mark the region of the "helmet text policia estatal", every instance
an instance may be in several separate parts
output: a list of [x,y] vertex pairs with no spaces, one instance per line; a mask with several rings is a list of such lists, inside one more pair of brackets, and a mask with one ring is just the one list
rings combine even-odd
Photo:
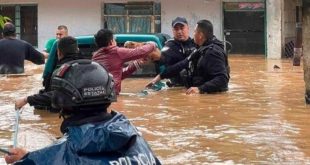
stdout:
[[84,106],[91,105],[97,105],[110,103],[116,101],[116,94],[114,88],[114,83],[112,75],[108,73],[104,67],[98,63],[90,60],[75,60],[64,64],[57,70],[53,73],[51,85],[51,89],[54,91],[52,99],[52,104],[55,108],[74,107]]

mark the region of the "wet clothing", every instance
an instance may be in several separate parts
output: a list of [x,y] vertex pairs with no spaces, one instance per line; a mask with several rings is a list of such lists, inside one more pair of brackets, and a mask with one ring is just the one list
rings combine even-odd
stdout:
[[[46,87],[48,87],[44,90],[42,90],[37,94],[32,95],[27,97],[27,101],[29,104],[30,105],[35,107],[35,109],[43,109],[48,110],[52,112],[59,112],[59,109],[57,109],[51,108],[51,103],[52,91],[50,91],[50,87],[51,79],[52,74],[45,79],[44,79]],[[60,60],[58,62],[55,69],[59,68],[61,65],[67,62],[79,59],[79,54],[70,54],[72,55],[67,55]]]
[[38,51],[29,43],[25,41],[17,39],[11,38],[4,38],[0,40],[0,74],[17,74],[24,73],[24,60],[28,60],[36,64],[44,64],[45,62],[44,56]]
[[53,112],[58,112],[61,110],[57,109],[53,109],[51,106],[51,100],[53,93],[53,91],[48,91],[50,92],[40,92],[37,94],[32,95],[27,97],[27,102],[28,102],[30,106],[34,106],[35,109],[46,110]]
[[161,51],[160,68],[160,75],[161,79],[169,78],[174,86],[182,86],[183,84],[182,80],[181,80],[177,66],[175,66],[175,64],[183,60],[190,55],[191,52],[196,49],[196,45],[193,40],[193,39],[189,38],[188,40],[184,41],[178,41],[173,39],[166,42],[165,45]]
[[121,90],[121,81],[129,76],[135,71],[139,68],[138,64],[133,62],[129,64],[126,68],[123,68],[124,63],[130,61],[139,59],[144,58],[149,54],[157,48],[154,44],[148,44],[132,49],[119,47],[117,46],[110,46],[101,48],[93,54],[92,60],[97,62],[103,65],[108,71],[111,75],[112,73],[115,84],[115,89],[117,94],[119,94]]
[[19,164],[62,165],[73,164],[71,165],[86,164],[93,165],[97,164],[108,165],[128,164],[135,165],[142,164],[159,165],[161,164],[139,132],[129,121],[125,116],[119,113],[112,111],[111,114],[104,113],[100,115],[92,116],[85,118],[79,122],[69,121],[65,121],[71,119],[67,119],[63,122],[71,122],[71,127],[69,123],[67,125],[64,136],[54,144],[45,148],[36,151],[30,152],[23,157],[20,161],[16,162],[17,165]]
[[225,53],[224,48],[223,42],[219,41],[214,35],[210,40],[206,41],[197,51],[193,56],[191,60],[190,60],[187,78],[185,78],[185,82],[187,82],[187,87],[198,87],[200,93],[210,93],[226,91],[228,90],[228,84],[230,77],[230,71],[227,54]]
[[193,51],[187,58],[181,61],[174,65],[175,69],[175,72],[181,72],[180,75],[184,84],[187,88],[192,87],[198,87],[200,93],[210,93],[226,91],[228,90],[228,84],[230,76],[230,69],[227,55],[224,50],[224,44],[220,41],[214,36],[209,40],[199,47],[197,51]]

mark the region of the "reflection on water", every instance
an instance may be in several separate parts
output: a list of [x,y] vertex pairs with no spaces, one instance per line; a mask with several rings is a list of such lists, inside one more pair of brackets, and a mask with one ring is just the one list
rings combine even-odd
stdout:
[[[304,102],[304,87],[302,67],[293,67],[289,60],[267,60],[260,56],[230,56],[231,70],[230,90],[226,93],[210,95],[185,95],[185,90],[181,88],[170,89],[151,93],[146,96],[136,95],[150,79],[128,79],[123,82],[122,92],[127,93],[118,97],[118,102],[113,104],[112,108],[125,114],[138,128],[149,142],[155,152],[164,164],[210,164],[214,163],[237,164],[310,164],[310,132],[308,128],[310,115],[309,107]],[[32,75],[15,78],[0,77],[0,137],[0,146],[5,147],[12,145],[12,139],[15,116],[13,102],[14,98],[36,93],[41,85],[41,67],[28,66],[28,72]],[[44,146],[54,141],[56,137],[61,135],[58,128],[61,121],[56,114],[51,114],[47,112],[34,110],[27,105],[21,115],[20,130],[18,139],[19,145],[33,150]],[[281,69],[275,69],[274,65],[278,65]]]

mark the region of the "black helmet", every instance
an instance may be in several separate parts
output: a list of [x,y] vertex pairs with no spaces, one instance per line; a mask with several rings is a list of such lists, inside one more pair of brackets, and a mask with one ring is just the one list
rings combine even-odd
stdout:
[[52,106],[56,108],[67,108],[87,106],[94,105],[100,105],[110,103],[116,101],[116,94],[114,88],[114,83],[112,75],[108,73],[106,69],[101,65],[96,62],[89,60],[84,59],[82,60],[75,60],[64,64],[57,70],[53,74],[51,84],[51,89],[54,91],[52,99]]

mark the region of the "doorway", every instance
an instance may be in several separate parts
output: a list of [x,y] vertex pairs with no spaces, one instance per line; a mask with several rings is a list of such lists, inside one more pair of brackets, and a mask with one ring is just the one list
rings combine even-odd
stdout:
[[230,3],[224,3],[224,34],[225,40],[232,44],[231,54],[240,54],[244,55],[251,54],[263,55],[265,52],[265,41],[264,37],[265,33],[265,8],[263,2],[248,3],[240,2],[232,2],[234,3],[228,2]]
[[23,40],[25,40],[32,44],[33,46],[37,46],[38,41],[37,36],[38,32],[37,31],[37,6],[22,6],[20,7],[21,25],[21,30],[20,32],[22,41]]
[[[17,38],[24,40],[30,43],[34,46],[38,46],[37,31],[37,5],[0,5],[0,14],[4,16],[9,17],[15,25]],[[0,33],[2,31],[1,27],[0,29]]]

